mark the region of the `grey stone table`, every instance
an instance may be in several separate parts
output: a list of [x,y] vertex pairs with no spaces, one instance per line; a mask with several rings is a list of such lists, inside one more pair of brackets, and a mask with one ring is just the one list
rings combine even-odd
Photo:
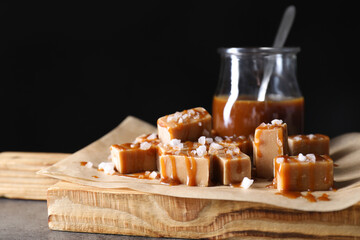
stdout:
[[71,232],[53,231],[48,228],[47,205],[46,201],[24,200],[16,200],[0,198],[0,240],[15,239],[65,239],[69,240],[74,239],[78,240],[81,239],[127,239],[131,240],[140,239],[159,239],[157,238],[149,238],[133,236],[115,235],[84,233]]

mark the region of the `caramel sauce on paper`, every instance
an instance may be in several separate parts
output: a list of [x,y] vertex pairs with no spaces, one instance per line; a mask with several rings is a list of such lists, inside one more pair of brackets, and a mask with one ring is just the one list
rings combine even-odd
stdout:
[[226,123],[223,116],[224,109],[229,96],[223,95],[221,96],[215,96],[213,100],[212,110],[213,120],[213,127],[217,134],[222,136],[243,135],[248,136],[254,133],[255,129],[263,122],[267,123],[272,121],[274,119],[282,119],[288,126],[288,131],[289,135],[299,134],[303,132],[304,106],[304,98],[302,97],[298,98],[286,99],[278,101],[273,100],[257,101],[254,97],[244,96],[239,97],[232,107],[229,120]]
[[316,197],[311,193],[313,192],[308,191],[305,195],[300,192],[296,191],[283,191],[279,192],[274,193],[277,195],[281,195],[288,198],[293,199],[299,198],[300,197],[305,198],[307,201],[311,202],[324,201],[330,201],[328,194],[323,193],[320,197]]
[[80,164],[82,166],[84,166],[88,163],[85,161],[81,161]]

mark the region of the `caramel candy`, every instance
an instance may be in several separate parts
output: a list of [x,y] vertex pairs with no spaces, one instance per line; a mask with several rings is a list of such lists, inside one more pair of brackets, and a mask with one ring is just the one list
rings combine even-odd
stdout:
[[241,183],[244,177],[251,178],[251,161],[249,156],[239,151],[237,153],[233,151],[228,149],[223,153],[219,153],[214,156],[214,173],[216,181],[224,185],[228,185],[236,183]]
[[253,145],[253,155],[254,161],[256,168],[257,177],[264,178],[273,178],[273,161],[274,157],[281,155],[288,154],[287,125],[280,120],[274,119],[271,124],[267,124],[263,123],[256,128],[254,136]]
[[206,153],[206,145],[201,145],[199,151],[199,155],[196,150],[190,151],[182,151],[176,155],[171,154],[167,153],[160,156],[160,166],[161,182],[172,185],[183,184],[190,186],[209,186],[211,182],[213,170],[213,157]]
[[199,107],[187,110],[169,115],[159,118],[157,122],[158,132],[159,137],[162,143],[167,144],[173,139],[178,139],[182,141],[196,141],[201,136],[210,136],[211,132],[212,124],[212,119],[210,114],[203,108]]
[[148,142],[144,142],[142,143],[127,143],[119,145],[115,144],[110,147],[112,161],[115,165],[115,167],[119,173],[125,174],[128,173],[133,173],[145,171],[152,171],[157,169],[156,163],[157,155],[157,146]]
[[311,134],[307,135],[293,135],[288,137],[289,153],[291,155],[298,155],[299,153],[306,154],[311,153],[321,155],[329,155],[329,137],[325,135],[321,134]]
[[306,155],[300,154],[296,156],[278,156],[274,158],[274,170],[275,178],[274,182],[276,182],[277,188],[280,191],[312,191],[329,190],[333,185],[333,160],[327,155],[308,154]]

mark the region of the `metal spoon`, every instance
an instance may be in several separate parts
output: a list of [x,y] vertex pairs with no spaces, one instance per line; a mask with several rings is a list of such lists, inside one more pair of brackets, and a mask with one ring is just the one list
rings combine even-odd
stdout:
[[[278,29],[276,37],[274,41],[273,46],[275,48],[282,48],[287,38],[289,32],[291,28],[293,21],[295,17],[295,11],[296,13],[295,7],[292,5],[285,10],[281,23]],[[258,96],[258,101],[264,101],[265,99],[266,94],[271,75],[275,64],[275,59],[273,58],[269,58],[269,62],[268,63],[265,67],[263,80],[262,80],[259,91]]]

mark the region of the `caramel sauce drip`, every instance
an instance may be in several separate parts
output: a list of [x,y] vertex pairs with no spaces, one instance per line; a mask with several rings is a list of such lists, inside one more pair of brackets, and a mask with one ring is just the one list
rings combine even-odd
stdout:
[[96,178],[100,178],[98,176],[94,175],[91,177]]
[[257,157],[260,157],[258,158],[262,157],[262,154],[259,148],[261,142],[260,139],[261,135],[261,131],[256,131],[255,133],[254,140],[254,144],[257,150]]
[[165,162],[163,157],[161,157],[160,160],[161,171],[161,175],[163,179],[167,179],[168,177],[166,173],[166,167]]
[[88,163],[85,161],[81,161],[80,164],[82,166],[84,166]]
[[161,160],[160,165],[161,163],[161,172],[162,178],[160,181],[160,183],[173,186],[173,185],[177,185],[181,184],[181,183],[178,178],[177,173],[175,157],[171,155],[167,156],[169,157],[171,164],[172,176],[167,176],[166,171],[166,165],[164,161],[164,159],[162,156]]
[[221,136],[231,136],[235,134],[238,136],[243,135],[248,136],[254,133],[255,129],[263,122],[270,122],[274,119],[281,119],[287,123],[289,135],[299,134],[303,132],[304,106],[304,98],[302,97],[298,98],[286,99],[278,101],[273,100],[257,101],[255,97],[247,96],[240,96],[231,108],[230,121],[225,122],[223,115],[224,109],[229,97],[230,96],[224,95],[213,97],[212,111],[213,119],[213,127],[217,134]]
[[196,178],[197,166],[196,161],[194,157],[185,157],[185,161],[187,169],[187,185],[190,186],[196,186]]

